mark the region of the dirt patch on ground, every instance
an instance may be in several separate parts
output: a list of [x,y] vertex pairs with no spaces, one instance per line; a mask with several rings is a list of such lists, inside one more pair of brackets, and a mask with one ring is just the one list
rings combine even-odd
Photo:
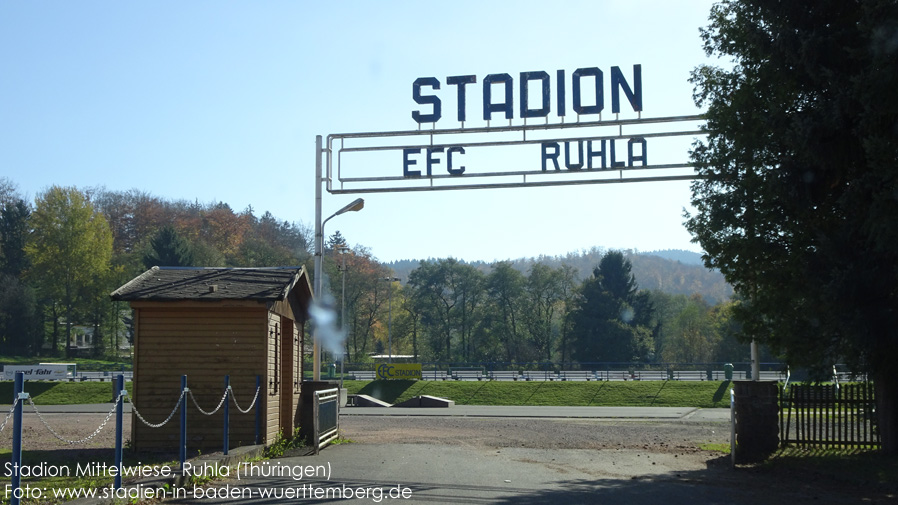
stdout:
[[[107,414],[84,414],[58,413],[42,414],[43,423],[27,404],[23,416],[22,437],[23,450],[32,451],[50,451],[64,449],[106,449],[115,447],[115,416],[113,415],[98,433],[94,434],[107,418]],[[0,447],[11,447],[12,443],[13,422],[11,418],[0,436]],[[123,418],[124,441],[130,440],[131,415],[126,413]],[[89,437],[90,439],[77,444],[70,444],[65,441],[80,441]],[[59,440],[56,435],[65,440]]]
[[702,469],[725,460],[721,453],[699,449],[703,443],[729,443],[728,425],[724,423],[637,421],[615,421],[587,419],[445,417],[398,417],[342,416],[341,429],[344,437],[357,443],[376,444],[430,444],[472,447],[500,450],[514,449],[531,451],[564,449],[575,450],[615,451],[621,468],[630,468],[634,475],[640,473],[637,463],[643,463],[642,470],[649,473],[661,468],[669,471]]
[[642,449],[654,452],[695,452],[702,443],[729,443],[729,428],[726,423],[696,422],[629,421],[588,419],[510,418],[466,417],[388,417],[352,416],[342,416],[341,428],[346,438],[363,443],[431,443],[488,447],[492,448],[511,447],[570,449]]

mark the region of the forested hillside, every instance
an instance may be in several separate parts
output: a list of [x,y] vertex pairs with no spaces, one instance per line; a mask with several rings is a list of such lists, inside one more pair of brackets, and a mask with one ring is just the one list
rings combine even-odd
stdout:
[[[625,251],[626,258],[631,262],[634,276],[640,289],[655,290],[670,294],[678,294],[690,296],[698,294],[707,302],[713,305],[729,300],[733,292],[732,287],[728,285],[720,272],[703,267],[700,254],[687,251],[667,251],[643,253],[630,251]],[[587,251],[573,252],[563,256],[541,256],[537,258],[521,258],[512,260],[513,267],[525,274],[536,262],[555,268],[567,265],[573,268],[579,280],[584,281],[590,277],[606,251],[600,248],[594,248]],[[419,260],[402,260],[386,263],[396,275],[404,279],[419,265]],[[474,262],[466,262],[459,260],[483,272],[489,272],[490,264],[478,261]],[[676,260],[669,258],[681,258]]]
[[[607,361],[742,361],[748,352],[735,338],[740,328],[730,318],[734,304],[720,275],[703,267],[648,254],[595,248],[558,257],[542,257],[489,263],[464,261],[448,258],[382,263],[365,245],[352,245],[337,231],[327,239],[323,253],[324,286],[345,310],[346,353],[351,362],[370,362],[372,354],[407,354],[423,361],[517,363]],[[237,212],[224,202],[169,201],[138,190],[112,192],[102,188],[51,187],[28,203],[18,194],[12,181],[0,179],[0,354],[86,355],[107,356],[128,352],[130,311],[127,304],[110,300],[109,293],[151,266],[264,267],[311,264],[311,227],[248,208]],[[665,255],[688,258],[690,253],[666,251]]]
[[13,354],[113,354],[127,345],[129,333],[127,305],[110,301],[109,293],[151,266],[275,266],[304,264],[310,257],[311,232],[302,224],[279,220],[266,211],[259,217],[251,207],[237,212],[224,202],[207,203],[166,200],[139,190],[111,191],[101,188],[51,187],[36,196],[34,202],[25,201],[11,180],[0,178],[0,353]]

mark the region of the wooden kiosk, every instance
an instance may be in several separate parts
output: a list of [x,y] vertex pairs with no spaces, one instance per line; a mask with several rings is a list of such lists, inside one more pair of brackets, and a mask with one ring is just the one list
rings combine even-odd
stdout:
[[[220,404],[225,388],[225,376],[229,376],[233,395],[240,407],[245,410],[252,402],[256,391],[257,376],[261,377],[258,401],[263,413],[261,417],[261,443],[271,445],[280,431],[289,436],[298,424],[298,412],[303,375],[302,364],[304,332],[312,290],[304,267],[242,268],[154,267],[112,292],[111,299],[129,302],[134,312],[133,404],[148,423],[161,423],[171,414],[181,393],[181,377],[185,375],[192,398],[187,399],[187,434],[189,449],[221,450],[223,443],[223,408],[209,417],[201,413],[194,402],[209,413]],[[179,438],[179,415],[160,428],[150,428],[132,413],[131,441],[136,450],[177,450]],[[229,434],[232,447],[254,444],[256,419],[254,411],[244,415],[231,402]]]

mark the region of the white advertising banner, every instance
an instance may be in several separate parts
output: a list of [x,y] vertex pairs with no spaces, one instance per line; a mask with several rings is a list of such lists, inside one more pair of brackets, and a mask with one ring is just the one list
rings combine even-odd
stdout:
[[14,373],[23,371],[25,380],[59,380],[67,378],[67,365],[8,365],[3,367],[4,380],[14,380]]

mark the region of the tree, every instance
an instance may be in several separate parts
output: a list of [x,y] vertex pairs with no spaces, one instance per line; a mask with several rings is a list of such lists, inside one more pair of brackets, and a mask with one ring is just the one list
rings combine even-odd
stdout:
[[40,320],[37,314],[37,306],[33,289],[18,278],[7,274],[0,274],[0,348],[4,354],[19,355],[25,355],[33,353],[40,349]]
[[[33,289],[24,282],[24,273],[29,266],[25,251],[25,244],[29,231],[30,210],[25,202],[17,196],[10,185],[8,191],[0,196],[0,345],[7,354],[26,354],[39,348],[39,320],[36,314],[36,302]],[[0,178],[0,193],[4,191],[4,180]]]
[[711,314],[710,308],[698,294],[688,298],[680,294],[685,299],[685,306],[681,307],[678,313],[669,323],[669,327],[665,329],[666,336],[661,354],[661,359],[666,362],[680,362],[706,363],[713,360],[720,342],[720,336],[717,332]]
[[422,261],[419,267],[409,274],[408,284],[412,289],[417,311],[421,314],[421,321],[428,329],[429,342],[433,359],[451,361],[453,335],[452,324],[455,313],[455,307],[458,303],[458,298],[452,285],[452,279],[450,273],[457,260],[451,258],[434,261]]
[[525,307],[523,320],[527,328],[527,333],[536,358],[552,362],[557,342],[562,333],[562,314],[566,313],[565,304],[573,287],[573,271],[569,268],[554,269],[542,263],[536,263],[531,266],[524,288]]
[[178,234],[174,227],[167,225],[162,227],[152,239],[150,243],[150,248],[145,253],[143,257],[143,263],[146,268],[150,268],[154,266],[193,266],[194,256],[190,243]]
[[[414,316],[428,337],[428,344],[431,357],[436,360],[451,361],[453,357],[464,360],[470,359],[482,343],[478,332],[481,328],[480,315],[484,285],[483,274],[470,265],[464,264],[452,258],[433,261],[422,261],[418,267],[409,274],[407,286],[411,288],[409,297],[413,299],[414,307],[406,307],[406,312]],[[418,331],[419,325],[412,329]]]
[[700,177],[693,185],[694,215],[687,215],[687,227],[706,252],[705,265],[719,269],[744,301],[733,308],[747,336],[768,344],[791,364],[822,368],[844,361],[874,378],[880,431],[885,453],[898,454],[898,377],[891,368],[898,355],[898,248],[898,201],[895,197],[898,180],[898,143],[895,136],[898,105],[898,46],[894,43],[898,16],[898,3],[891,0],[852,2],[829,0],[808,3],[748,0],[723,2],[712,8],[709,27],[701,31],[706,53],[731,58],[732,67],[699,66],[692,74],[697,105],[706,106],[706,140],[695,143],[691,156]]
[[[650,359],[654,353],[652,331],[639,322],[652,320],[652,315],[643,312],[651,310],[651,304],[637,296],[637,288],[630,264],[619,251],[609,251],[603,256],[592,277],[583,282],[579,302],[574,309],[573,320],[576,348],[574,357],[583,362],[595,361],[626,362]],[[640,313],[635,312],[638,306]]]
[[75,321],[76,309],[91,310],[81,306],[81,295],[83,287],[94,285],[103,279],[109,269],[112,252],[112,235],[104,216],[95,210],[84,194],[75,188],[63,188],[54,186],[36,198],[34,211],[31,218],[33,230],[26,245],[26,252],[32,265],[31,271],[45,297],[61,308],[66,322],[66,357],[70,356],[71,328]]
[[330,250],[335,250],[339,247],[349,247],[345,239],[339,230],[338,230],[327,239],[326,248]]
[[17,200],[21,199],[18,193],[17,186],[13,181],[6,177],[0,177],[0,206],[10,203],[13,203]]
[[492,265],[493,270],[488,276],[487,285],[493,308],[490,312],[492,321],[491,327],[505,353],[505,359],[509,362],[519,361],[524,358],[521,334],[523,325],[522,318],[524,296],[525,276],[515,269],[510,261],[502,261]]
[[25,245],[28,232],[28,223],[31,213],[26,203],[20,199],[0,204],[0,273],[20,278],[28,266],[28,262],[25,252]]
[[[376,345],[376,334],[379,326],[387,327],[389,292],[394,288],[392,284],[384,281],[384,277],[390,277],[390,272],[373,258],[368,250],[361,248],[349,250],[340,255],[327,255],[324,259],[325,280],[325,284],[331,293],[345,297],[339,302],[342,309],[344,305],[347,319],[341,322],[341,328],[347,331],[347,347],[350,361],[363,361]],[[339,272],[345,260],[346,272]],[[345,275],[345,293],[342,282]]]

